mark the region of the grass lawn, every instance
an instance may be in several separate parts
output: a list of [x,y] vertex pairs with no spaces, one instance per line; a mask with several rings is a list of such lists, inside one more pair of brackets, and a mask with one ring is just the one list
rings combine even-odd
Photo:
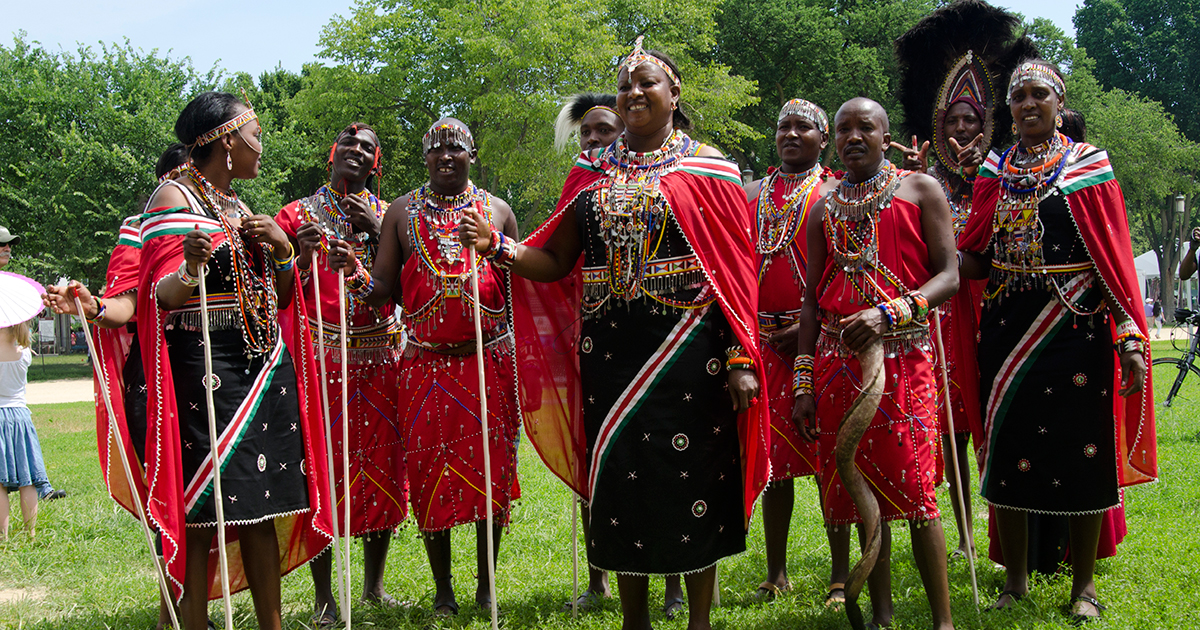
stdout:
[[86,352],[61,355],[34,355],[28,374],[28,381],[36,382],[65,379],[92,378],[92,367],[88,361]]
[[[52,483],[71,492],[67,499],[42,504],[37,538],[31,542],[19,530],[20,517],[14,502],[12,539],[0,547],[0,628],[63,629],[152,628],[157,618],[157,594],[150,557],[134,520],[106,496],[97,463],[92,408],[88,402],[33,407]],[[1183,628],[1200,626],[1200,539],[1196,526],[1200,502],[1200,485],[1193,482],[1200,468],[1199,415],[1174,419],[1159,431],[1161,482],[1127,491],[1128,535],[1117,557],[1099,562],[1097,581],[1101,600],[1109,606],[1103,628]],[[619,605],[615,599],[575,620],[558,610],[571,594],[571,510],[568,492],[545,469],[528,444],[522,446],[520,469],[524,498],[516,508],[500,554],[498,588],[504,625],[509,628],[615,628],[620,626]],[[714,611],[714,626],[727,629],[849,628],[843,614],[826,611],[821,603],[828,578],[827,549],[811,481],[799,481],[788,568],[795,591],[767,605],[756,604],[751,596],[766,570],[759,518],[752,523],[747,552],[720,563],[722,606]],[[958,628],[1019,629],[1064,627],[1070,577],[1037,580],[1030,595],[1011,613],[978,613],[972,602],[967,564],[961,561],[950,565],[952,609]],[[473,534],[465,528],[455,535],[454,575],[462,611],[456,618],[437,622],[420,610],[407,613],[357,606],[355,625],[408,629],[438,627],[487,629],[490,618],[470,604],[474,588]],[[394,537],[385,584],[397,598],[415,601],[425,612],[430,608],[432,581],[415,528],[409,525]],[[896,526],[894,550],[895,629],[928,629],[931,621],[904,526]],[[307,569],[299,569],[283,579],[285,628],[300,628],[309,622],[312,585]],[[979,582],[985,604],[992,601],[1003,582],[1003,573],[989,561],[979,561]],[[250,594],[235,595],[235,618],[238,626],[255,627]],[[684,630],[687,616],[668,623],[659,612],[651,618],[656,627]],[[1188,382],[1184,392],[1200,401],[1200,379]],[[356,593],[361,579],[361,546],[355,545]],[[977,524],[987,519],[977,496],[974,501]],[[979,526],[976,538],[980,548],[986,548],[986,527]],[[651,590],[661,596],[661,579],[653,579]],[[946,518],[948,538],[955,541],[955,529]],[[949,514],[945,488],[938,498]],[[220,619],[219,605],[211,606],[212,619]]]

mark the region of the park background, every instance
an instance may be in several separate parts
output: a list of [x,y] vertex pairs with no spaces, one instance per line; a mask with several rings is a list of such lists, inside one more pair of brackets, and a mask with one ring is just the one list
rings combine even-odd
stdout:
[[[266,129],[262,175],[236,186],[252,209],[268,213],[314,191],[327,178],[324,165],[332,139],[349,121],[365,121],[380,131],[384,159],[381,198],[392,199],[425,181],[419,138],[438,115],[453,114],[473,128],[480,150],[473,180],[511,202],[525,233],[552,210],[573,155],[552,150],[552,122],[565,96],[584,90],[613,91],[615,67],[638,33],[680,62],[684,80],[683,102],[701,137],[759,176],[776,161],[772,131],[779,106],[790,97],[809,98],[832,112],[849,96],[866,95],[886,105],[898,140],[903,138],[892,41],[942,2],[918,0],[369,0],[340,11],[303,2],[244,8],[233,2],[156,6],[139,20],[143,30],[100,41],[82,34],[77,45],[42,36],[76,9],[56,3],[7,3],[3,12],[16,18],[11,43],[0,43],[0,222],[23,237],[9,268],[49,283],[65,275],[99,287],[121,217],[137,213],[154,184],[153,163],[173,138],[174,118],[192,96],[209,88],[248,93]],[[1086,115],[1090,142],[1109,150],[1128,205],[1135,254],[1154,249],[1162,270],[1161,286],[1172,287],[1183,231],[1199,223],[1190,213],[1200,162],[1200,0],[1086,0],[1071,15],[1072,34],[1050,18],[1026,16],[1028,34],[1067,74],[1067,103]],[[34,406],[52,478],[74,492],[68,500],[44,505],[37,539],[0,544],[0,627],[72,628],[152,627],[156,588],[134,522],[106,497],[96,461],[93,417],[89,403]],[[1098,579],[1112,627],[1194,627],[1200,607],[1200,538],[1193,531],[1200,495],[1191,482],[1197,469],[1197,416],[1174,413],[1160,421],[1163,482],[1129,492],[1130,536],[1115,559],[1101,562]],[[512,627],[614,627],[620,617],[615,601],[575,623],[558,608],[570,595],[570,505],[567,491],[555,483],[526,444],[520,454],[524,500],[501,551],[499,597]],[[811,483],[800,483],[788,565],[797,593],[760,609],[750,596],[765,570],[760,523],[752,522],[748,552],[721,564],[724,604],[715,617],[719,628],[845,627],[844,617],[821,608],[828,558]],[[965,566],[951,565],[954,611],[960,627],[1017,628],[1061,626],[1068,580],[1039,581],[1029,602],[1013,615],[976,615]],[[387,586],[399,597],[427,604],[432,580],[412,527],[401,532],[388,567]],[[928,615],[903,527],[896,527],[896,616],[899,628],[927,627]],[[296,68],[241,66],[243,50],[281,29],[316,55]],[[285,612],[292,625],[306,621],[312,583],[303,569],[285,580]],[[425,627],[423,614],[374,611],[358,617],[384,627]],[[473,592],[467,536],[457,536],[455,568],[461,595]],[[1001,584],[1000,572],[983,560],[980,575],[986,603]],[[485,627],[485,617],[466,608],[450,627]],[[295,15],[304,10],[322,15],[314,29]],[[242,620],[252,619],[248,596],[238,596]],[[91,11],[122,11],[121,3],[93,3]],[[1045,3],[1045,11],[1062,11],[1061,3]],[[982,526],[976,539],[987,548]]]

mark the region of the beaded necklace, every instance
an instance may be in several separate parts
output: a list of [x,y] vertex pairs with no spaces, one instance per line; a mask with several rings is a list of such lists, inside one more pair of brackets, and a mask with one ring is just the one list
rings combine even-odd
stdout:
[[936,162],[931,169],[930,173],[940,185],[947,200],[951,214],[953,233],[956,238],[963,230],[969,217],[972,205],[972,199],[971,195],[972,189],[971,182],[964,177],[961,169],[957,169],[956,173],[963,182],[955,186],[951,179],[950,175],[942,164]]
[[231,189],[228,194],[216,188],[209,180],[208,181],[194,164],[189,163],[180,167],[180,171],[187,174],[196,190],[200,191],[204,200],[215,213],[230,216],[245,216],[237,194]]
[[[758,235],[756,250],[758,254],[771,255],[775,254],[788,245],[798,236],[797,232],[803,223],[808,207],[804,202],[821,182],[822,166],[818,163],[805,172],[792,174],[778,170],[768,175],[761,187],[756,212]],[[781,179],[784,184],[783,204],[778,208],[774,201],[774,188]],[[802,202],[797,207],[797,201]]]
[[1072,141],[1057,131],[1050,140],[1028,149],[1015,145],[1006,150],[1000,160],[1000,177],[1001,189],[994,216],[993,229],[1001,243],[994,255],[1003,263],[1014,266],[1044,266],[1045,262],[1042,240],[1044,228],[1038,214],[1038,205],[1053,189],[1054,184],[1068,162],[1066,158]]
[[876,281],[871,272],[876,271],[903,294],[906,290],[900,279],[878,261],[878,224],[880,212],[890,206],[902,179],[894,165],[886,162],[884,168],[872,178],[855,185],[843,180],[836,189],[826,194],[826,213],[824,229],[829,248],[829,254],[848,277],[858,293],[850,299],[863,304],[873,304],[893,298]]
[[597,205],[600,215],[600,236],[607,248],[608,280],[612,293],[632,300],[640,296],[652,244],[660,239],[668,206],[660,190],[660,178],[677,168],[683,158],[695,154],[700,145],[676,129],[657,150],[643,153],[629,151],[624,135],[617,139],[604,162],[608,181],[597,190]]

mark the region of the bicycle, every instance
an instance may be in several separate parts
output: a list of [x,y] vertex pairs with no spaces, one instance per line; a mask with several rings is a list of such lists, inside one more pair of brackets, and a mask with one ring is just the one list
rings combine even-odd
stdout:
[[[1200,368],[1195,363],[1200,350],[1200,312],[1177,308],[1174,314],[1176,322],[1183,325],[1184,334],[1189,337],[1186,347],[1182,347],[1173,332],[1171,341],[1172,347],[1180,356],[1154,358],[1151,369],[1155,406],[1156,423],[1160,428],[1159,434],[1182,429],[1200,416]],[[1193,374],[1196,378],[1188,379],[1188,374]]]

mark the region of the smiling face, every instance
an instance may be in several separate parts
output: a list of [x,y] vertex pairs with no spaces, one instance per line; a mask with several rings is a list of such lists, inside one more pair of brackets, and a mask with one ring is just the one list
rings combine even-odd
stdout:
[[[469,181],[470,167],[475,159],[475,152],[468,149],[455,142],[443,142],[432,148],[425,154],[425,162],[429,176],[430,187],[438,194],[449,196],[457,195],[465,190]],[[434,126],[450,123],[462,128],[469,136],[469,130],[458,121],[453,119],[443,119]]]
[[943,134],[947,138],[946,155],[956,155],[949,142],[949,138],[953,138],[961,147],[967,145],[983,132],[983,122],[979,117],[975,109],[965,102],[957,102],[948,109],[943,122]]
[[673,129],[673,114],[681,89],[674,84],[664,70],[654,63],[645,62],[639,65],[631,73],[623,66],[618,75],[617,110],[625,124],[628,135],[639,137],[651,137],[659,135],[665,129]]
[[375,133],[369,129],[352,129],[338,137],[333,151],[332,180],[343,180],[349,182],[365,182],[370,175],[374,165],[376,151],[379,145],[378,139]]
[[813,167],[819,158],[821,152],[828,143],[821,130],[809,119],[796,114],[790,114],[778,122],[775,138],[777,151],[785,172],[800,172]]
[[613,143],[625,128],[623,121],[613,112],[604,108],[597,107],[589,110],[583,118],[580,125],[580,139],[581,149],[585,151],[593,149],[606,147]]
[[1060,109],[1064,104],[1059,99],[1053,88],[1042,81],[1036,80],[1026,80],[1013,87],[1010,93],[1010,110],[1017,127],[1023,146],[1031,147],[1049,140],[1054,134],[1056,130],[1055,120]]
[[867,179],[878,172],[883,162],[883,148],[889,145],[891,140],[886,113],[879,104],[868,99],[858,98],[847,102],[838,111],[834,119],[836,149],[841,160],[849,172],[849,179],[852,184]]
[[11,243],[0,244],[0,268],[2,268],[10,262],[12,253]]

